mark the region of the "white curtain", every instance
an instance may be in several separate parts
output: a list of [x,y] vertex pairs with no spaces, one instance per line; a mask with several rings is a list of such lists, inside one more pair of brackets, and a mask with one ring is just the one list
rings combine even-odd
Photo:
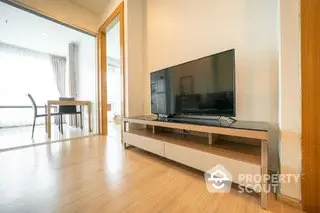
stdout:
[[[37,105],[44,105],[48,99],[57,99],[59,95],[53,72],[52,66],[49,54],[42,53],[2,43],[0,43],[0,106],[22,106],[20,105],[31,106],[31,103],[26,94],[29,93],[34,97]],[[27,125],[32,124],[33,116],[33,112],[31,108],[21,109],[4,109],[0,108],[0,127]],[[38,123],[44,123],[44,119],[40,119]],[[39,113],[44,113],[44,109],[40,109]]]
[[69,96],[76,98],[77,98],[78,94],[77,83],[77,79],[79,66],[78,55],[78,45],[75,43],[70,43],[69,46]]
[[[79,62],[78,44],[74,43],[70,43],[69,46],[69,79],[68,77],[69,83],[68,81],[69,89],[69,96],[74,98],[77,99],[78,95],[78,82],[77,84],[78,78]],[[69,125],[74,126],[76,125],[75,116],[69,116]]]
[[54,55],[50,55],[51,63],[56,84],[59,91],[60,96],[64,97],[66,94],[66,85],[66,59],[67,58]]

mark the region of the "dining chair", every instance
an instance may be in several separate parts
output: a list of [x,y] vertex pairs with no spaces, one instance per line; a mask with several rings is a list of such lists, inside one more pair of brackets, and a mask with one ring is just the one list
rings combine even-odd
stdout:
[[[47,113],[43,114],[38,114],[38,108],[36,104],[36,103],[31,94],[27,94],[29,98],[32,103],[32,107],[34,112],[34,116],[32,130],[32,137],[30,138],[33,138],[34,134],[35,125],[36,123],[36,119],[40,117],[45,117],[45,118],[47,122]],[[56,116],[60,115],[60,113],[51,113],[51,116]],[[62,122],[59,118],[58,121],[59,125],[59,131],[60,129],[60,123]],[[49,110],[51,110],[50,108]]]
[[[79,112],[76,105],[60,105],[59,107],[60,119],[62,122],[59,124],[61,124],[61,128],[60,128],[62,135],[63,133],[63,119],[63,115],[76,115],[76,126],[78,126],[77,117],[77,115],[80,115],[80,125],[81,129],[83,128],[82,113],[82,109],[81,105],[80,108]],[[72,98],[60,97],[59,100],[75,101],[75,98],[71,97]]]

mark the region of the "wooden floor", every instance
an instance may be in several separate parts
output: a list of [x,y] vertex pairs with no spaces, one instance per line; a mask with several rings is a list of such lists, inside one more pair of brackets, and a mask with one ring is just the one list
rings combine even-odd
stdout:
[[82,128],[71,127],[65,123],[63,128],[64,130],[64,134],[61,134],[59,130],[57,125],[52,124],[52,134],[50,140],[47,136],[44,125],[38,125],[35,127],[34,138],[31,138],[32,126],[18,127],[4,128],[0,128],[0,151],[11,149],[14,149],[18,147],[25,147],[37,145],[42,144],[48,142],[52,142],[83,137],[98,134],[94,131],[90,133],[87,128],[81,129]]
[[265,212],[294,213],[300,211],[281,204],[273,200],[269,204],[270,211],[266,211],[260,208],[258,198],[253,196],[241,194],[235,191],[227,194],[210,194],[207,190],[201,173],[180,165],[134,148],[123,150],[119,140],[114,137],[93,136],[76,140],[8,151],[0,153],[0,212],[28,212],[32,213],[61,212],[106,212],[110,213],[115,212],[167,212],[197,212],[238,213]]

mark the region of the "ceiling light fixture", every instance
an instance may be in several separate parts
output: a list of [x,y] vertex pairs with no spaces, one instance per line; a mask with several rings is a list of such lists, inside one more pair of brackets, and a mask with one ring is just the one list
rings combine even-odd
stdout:
[[45,39],[49,36],[47,34],[43,32],[43,33],[40,34],[44,37],[42,38],[46,38]]

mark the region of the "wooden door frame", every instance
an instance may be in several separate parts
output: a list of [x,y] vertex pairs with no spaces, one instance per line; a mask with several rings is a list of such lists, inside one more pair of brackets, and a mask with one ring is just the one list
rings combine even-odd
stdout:
[[308,212],[319,212],[320,206],[317,199],[319,199],[320,193],[320,173],[319,169],[320,161],[320,129],[319,131],[320,119],[319,113],[320,105],[319,97],[320,91],[320,86],[319,82],[320,76],[320,18],[319,14],[320,6],[320,0],[301,0],[301,60],[302,106],[302,142],[301,146],[302,150],[302,174],[303,174],[301,182],[302,186],[302,202],[304,209]]
[[[106,35],[106,29],[112,22],[115,18],[119,16],[120,28],[120,62],[121,80],[122,78],[121,85],[122,90],[121,105],[121,116],[125,116],[125,64],[124,29],[124,2],[121,2],[118,6],[99,28],[98,35],[98,96],[98,119],[99,123],[98,124],[99,134],[103,135],[107,135],[108,130],[107,107],[107,58]],[[121,123],[121,133],[123,128],[122,121]]]

